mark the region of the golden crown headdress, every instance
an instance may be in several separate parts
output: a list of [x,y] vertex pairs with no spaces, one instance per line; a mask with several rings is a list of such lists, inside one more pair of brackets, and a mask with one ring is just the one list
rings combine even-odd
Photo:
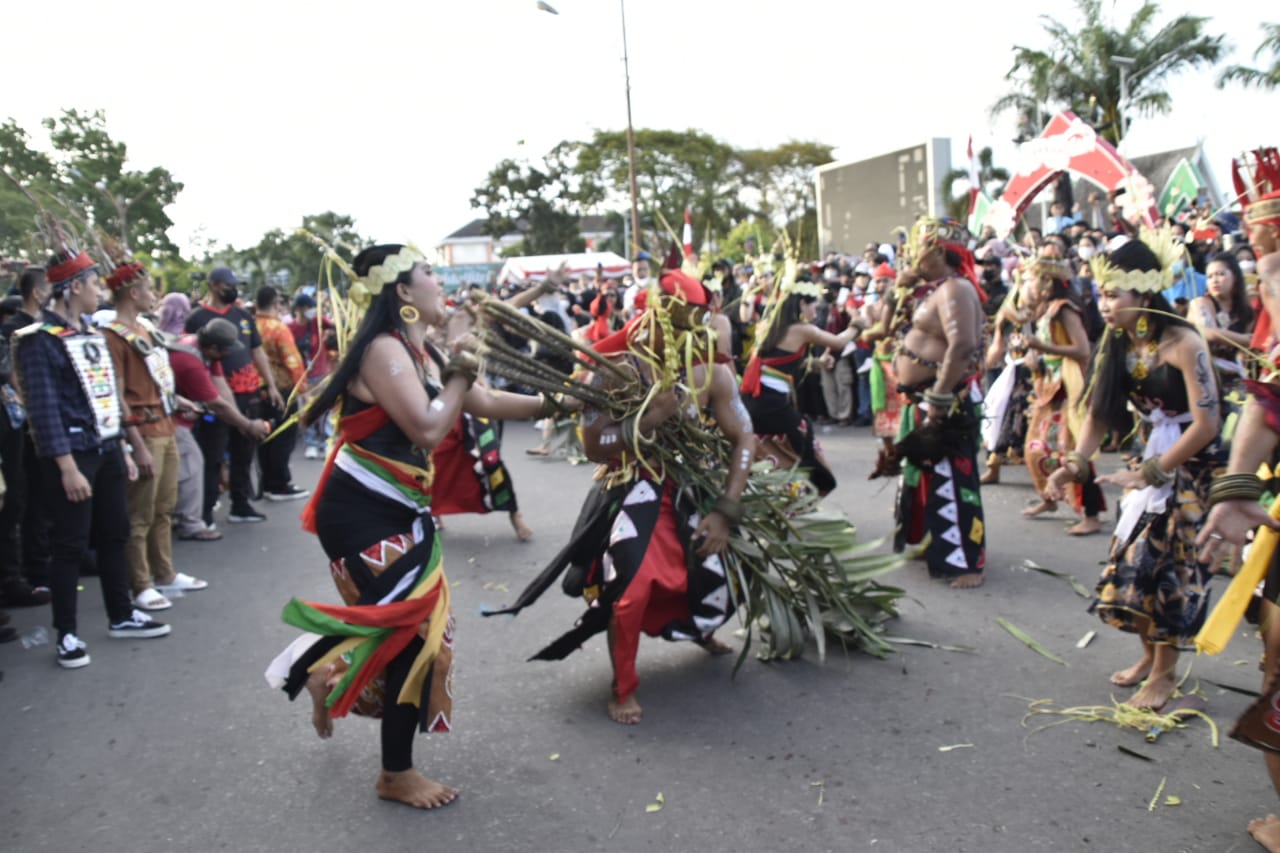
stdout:
[[1156,255],[1161,269],[1148,271],[1122,270],[1110,263],[1105,254],[1090,259],[1090,265],[1097,286],[1103,291],[1132,291],[1140,293],[1158,293],[1171,286],[1175,278],[1174,267],[1185,258],[1186,251],[1185,244],[1176,237],[1170,225],[1155,230],[1144,228],[1140,230],[1140,240]]

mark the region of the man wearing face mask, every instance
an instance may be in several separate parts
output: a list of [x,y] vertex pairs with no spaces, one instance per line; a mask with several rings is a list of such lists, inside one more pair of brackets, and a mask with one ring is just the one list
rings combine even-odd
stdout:
[[[197,332],[213,319],[226,319],[236,327],[241,346],[227,354],[222,360],[222,367],[238,408],[250,420],[260,419],[264,384],[266,397],[275,408],[283,410],[285,406],[269,364],[255,319],[246,308],[238,304],[240,281],[228,267],[217,267],[209,275],[209,298],[191,313],[185,326],[187,333]],[[250,472],[255,452],[254,443],[240,433],[231,433],[223,423],[203,421],[196,428],[196,437],[205,458],[204,522],[213,524],[213,508],[217,501],[221,479],[221,461],[228,450],[230,455],[229,467],[231,504],[228,521],[232,523],[258,522],[266,519],[249,502],[253,492]]]

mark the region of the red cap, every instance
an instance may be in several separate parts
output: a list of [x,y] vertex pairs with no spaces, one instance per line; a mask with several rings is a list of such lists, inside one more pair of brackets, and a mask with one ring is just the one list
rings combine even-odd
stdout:
[[66,281],[83,272],[96,266],[93,260],[84,251],[79,253],[47,268],[46,279],[52,284],[58,284]]
[[125,285],[129,284],[141,277],[145,272],[143,265],[136,263],[125,263],[117,267],[107,279],[108,289],[114,291]]
[[889,263],[885,262],[879,265],[873,272],[873,278],[883,278],[896,279],[896,271]]

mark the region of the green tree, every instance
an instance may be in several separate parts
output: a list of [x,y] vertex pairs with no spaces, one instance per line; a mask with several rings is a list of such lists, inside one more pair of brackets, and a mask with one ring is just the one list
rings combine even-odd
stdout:
[[738,151],[735,155],[740,167],[738,172],[741,185],[758,193],[759,203],[752,211],[730,209],[729,214],[737,222],[748,212],[778,222],[793,222],[816,205],[814,174],[817,167],[830,162],[834,159],[832,146],[817,142],[791,140],[773,149],[751,149]]
[[[948,216],[960,222],[965,222],[969,214],[969,173],[967,169],[953,169],[944,176],[942,183],[942,191]],[[978,153],[980,190],[985,191],[993,198],[998,198],[1010,177],[1008,170],[994,166],[992,148],[984,147]],[[957,180],[965,184],[965,191],[957,196],[953,191]]]
[[601,200],[604,193],[591,181],[589,173],[578,172],[576,168],[579,150],[575,143],[562,142],[537,163],[526,160],[504,159],[491,170],[483,184],[473,192],[472,207],[486,211],[485,233],[496,238],[518,232],[522,237],[518,252],[525,254],[552,254],[582,251],[586,247],[579,228],[580,215],[587,207]]
[[[1182,15],[1158,27],[1159,5],[1148,0],[1118,29],[1104,15],[1102,0],[1074,0],[1081,22],[1068,24],[1048,16],[1041,16],[1050,46],[1044,50],[1016,47],[1014,65],[1006,78],[1015,84],[1011,93],[993,104],[994,113],[1044,103],[1046,115],[1067,107],[1090,123],[1108,140],[1117,145],[1127,130],[1120,125],[1121,107],[1126,118],[1168,114],[1173,102],[1165,87],[1169,79],[1186,70],[1216,64],[1223,52],[1223,36],[1206,34],[1207,17]],[[1134,59],[1133,70],[1127,74],[1128,104],[1121,104],[1120,67],[1110,61],[1115,55]],[[1038,97],[1046,91],[1038,86],[1047,82],[1047,98]]]
[[1270,68],[1230,65],[1221,73],[1217,81],[1217,86],[1222,89],[1229,83],[1238,83],[1246,88],[1255,87],[1266,90],[1273,90],[1280,87],[1280,23],[1263,23],[1264,39],[1251,57],[1256,64],[1266,54],[1270,55]]
[[[317,281],[322,264],[321,252],[313,242],[294,229],[286,230],[277,228],[267,231],[255,246],[231,253],[218,260],[232,267],[254,290],[268,283],[287,292]],[[351,257],[370,242],[360,234],[352,217],[328,211],[320,214],[304,216],[300,226]]]
[[[127,146],[108,135],[105,116],[101,111],[84,114],[67,109],[60,117],[43,120],[53,149],[49,154],[32,149],[28,133],[11,119],[0,125],[0,166],[38,200],[40,205],[66,221],[78,231],[100,230],[131,251],[151,253],[178,253],[166,232],[172,224],[164,210],[183,188],[166,169],[157,166],[145,172],[128,169]],[[37,257],[47,250],[36,237],[36,207],[25,195],[6,181],[0,192],[0,250]]]

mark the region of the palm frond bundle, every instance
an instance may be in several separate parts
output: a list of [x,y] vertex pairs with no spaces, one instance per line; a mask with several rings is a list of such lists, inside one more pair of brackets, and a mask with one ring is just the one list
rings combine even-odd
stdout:
[[[754,465],[741,500],[743,515],[722,558],[747,636],[737,665],[743,661],[757,636],[763,645],[758,657],[790,659],[801,655],[810,634],[814,637],[820,657],[825,657],[827,638],[883,658],[894,649],[883,633],[883,623],[897,614],[896,601],[905,594],[900,588],[882,585],[878,579],[902,565],[903,557],[880,552],[880,542],[859,544],[854,526],[843,513],[824,508],[804,473],[763,462]],[[668,347],[663,354],[641,355],[653,379],[647,382],[635,369],[602,356],[592,348],[525,315],[498,300],[476,293],[471,300],[479,319],[477,351],[489,371],[547,394],[563,394],[583,401],[617,421],[640,417],[661,387],[676,387],[694,399],[692,359],[688,347],[674,361],[668,356],[682,348]],[[719,430],[697,417],[670,418],[651,436],[634,436],[630,446],[643,448],[642,456],[624,461],[625,478],[643,471],[656,479],[671,479],[705,497],[708,505],[723,490],[725,472],[730,469],[730,443]],[[501,340],[503,327],[559,355],[585,362],[591,369],[607,375],[609,383],[601,386],[533,362]]]

